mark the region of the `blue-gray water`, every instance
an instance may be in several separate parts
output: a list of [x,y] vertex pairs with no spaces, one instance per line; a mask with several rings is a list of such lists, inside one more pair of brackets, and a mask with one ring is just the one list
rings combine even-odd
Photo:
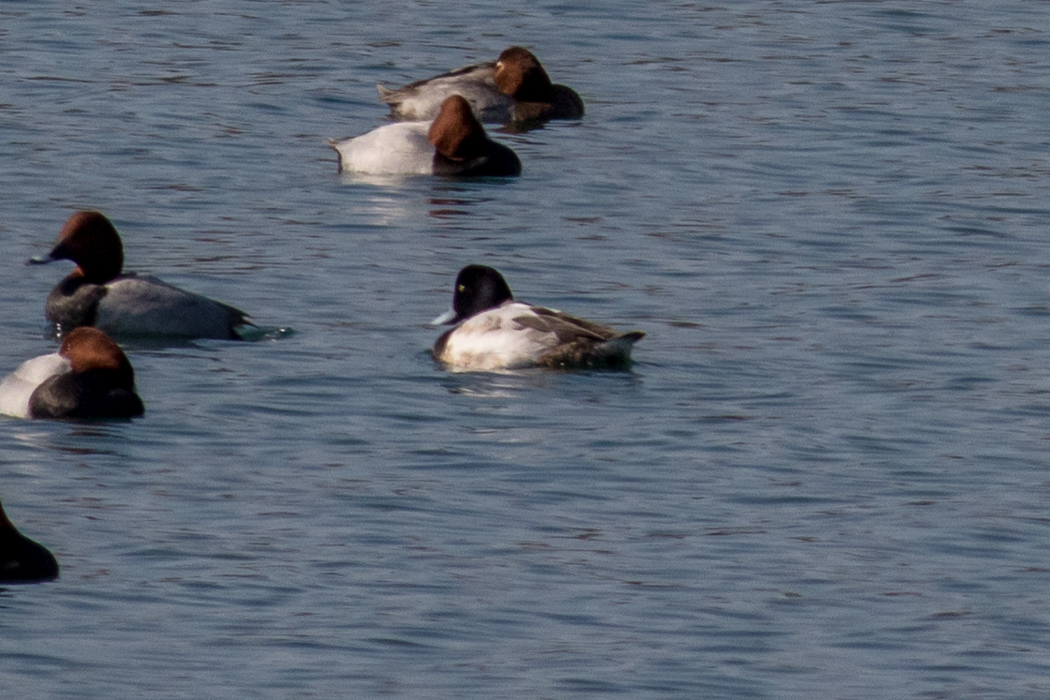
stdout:
[[[63,568],[58,582],[0,590],[0,695],[5,698],[941,698],[1044,698],[1050,695],[1050,124],[1050,13],[1038,2],[684,2],[501,3],[212,1],[75,3],[7,1],[0,5],[0,322],[0,371],[55,348],[44,335],[43,298],[69,265],[26,269],[21,261],[46,251],[71,210],[95,207],[110,215],[125,238],[128,266],[249,310],[262,326],[295,330],[275,341],[127,347],[148,413],[130,424],[0,421],[0,497],[22,531],[54,550]],[[518,151],[525,168],[519,181],[341,180],[324,139],[361,133],[385,122],[375,83],[398,84],[496,55],[512,43],[531,46],[556,81],[572,85],[588,103],[585,119],[497,137]],[[426,351],[438,332],[424,323],[448,307],[454,273],[469,261],[501,268],[519,297],[646,333],[631,373],[453,374],[436,367]]]

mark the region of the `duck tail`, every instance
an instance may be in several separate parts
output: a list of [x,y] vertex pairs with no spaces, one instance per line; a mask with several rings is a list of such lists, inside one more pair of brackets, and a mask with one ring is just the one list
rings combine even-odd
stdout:
[[569,369],[620,370],[629,368],[631,362],[630,355],[634,344],[646,334],[640,331],[630,331],[599,342],[589,342],[571,343],[548,354],[541,358],[538,364],[545,367],[564,370]]
[[596,346],[596,352],[597,356],[606,358],[610,363],[625,362],[629,361],[631,352],[634,344],[645,336],[645,333],[641,331],[631,331],[614,336]]
[[337,153],[338,172],[343,173],[342,158],[342,153],[339,148],[340,144],[351,139],[342,139],[330,138],[326,140],[326,145]]

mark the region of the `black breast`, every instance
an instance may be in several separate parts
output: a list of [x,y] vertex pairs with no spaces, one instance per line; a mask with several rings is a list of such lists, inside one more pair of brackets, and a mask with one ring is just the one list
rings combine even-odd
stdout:
[[0,582],[34,582],[55,579],[59,573],[59,566],[54,556],[40,544],[22,535],[13,528],[5,528],[0,534]]
[[114,386],[111,376],[113,370],[92,370],[78,373],[66,373],[52,377],[41,384],[31,395],[29,403],[29,415],[33,418],[129,418],[144,414],[144,407],[140,398],[132,391]]
[[95,324],[99,302],[107,293],[106,286],[85,282],[82,278],[69,276],[60,282],[49,294],[46,302],[45,313],[48,320],[58,325],[63,332],[82,326],[91,326]]
[[468,177],[495,176],[516,176],[521,174],[521,161],[510,148],[490,140],[487,152],[477,157],[459,161],[450,159],[439,153],[435,153],[433,164],[433,174],[441,176]]

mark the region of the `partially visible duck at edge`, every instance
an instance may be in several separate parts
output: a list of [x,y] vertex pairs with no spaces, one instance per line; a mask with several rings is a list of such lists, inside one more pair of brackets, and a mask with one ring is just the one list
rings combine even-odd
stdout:
[[236,308],[184,290],[152,277],[123,271],[123,246],[120,236],[108,218],[96,211],[81,211],[70,216],[59,234],[56,244],[47,256],[32,259],[26,264],[44,264],[59,260],[71,260],[77,267],[49,293],[45,309],[47,319],[56,324],[60,335],[80,326],[95,326],[114,336],[165,336],[183,338],[241,339],[240,331],[254,326],[246,313]]
[[515,46],[504,50],[497,61],[466,66],[448,73],[393,89],[378,85],[381,100],[389,105],[392,117],[399,120],[420,120],[432,118],[437,112],[442,101],[451,94],[462,94],[483,122],[514,123],[524,124],[541,122],[552,119],[578,119],[584,115],[584,104],[579,95],[569,87],[553,83],[536,57],[527,49]]
[[443,101],[439,112],[432,122],[408,122],[385,125],[363,135],[341,140],[329,140],[328,144],[339,154],[340,172],[380,175],[503,176],[515,176],[521,173],[521,161],[511,149],[490,139],[481,124],[473,114],[467,101],[461,95],[453,95]]
[[81,419],[112,419],[137,417],[144,413],[143,403],[135,391],[134,372],[129,360],[117,344],[103,332],[94,327],[79,327],[65,335],[58,352],[40,356],[26,361],[0,382],[0,413],[20,418]]
[[633,345],[645,335],[642,331],[619,332],[609,327],[571,316],[562,312],[515,301],[505,280],[497,270],[484,265],[468,265],[461,270],[456,278],[451,311],[433,320],[434,324],[457,324],[438,338],[433,348],[433,354],[436,359],[454,368],[469,370],[495,370],[540,367],[556,369],[620,369],[628,366]]
[[54,555],[43,546],[20,533],[7,516],[0,503],[0,583],[32,583],[53,580],[59,576],[59,565]]

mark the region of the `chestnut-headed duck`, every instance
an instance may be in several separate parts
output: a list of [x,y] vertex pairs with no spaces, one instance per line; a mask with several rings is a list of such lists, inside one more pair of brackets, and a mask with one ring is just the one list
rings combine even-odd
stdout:
[[7,516],[0,503],[0,583],[32,583],[53,580],[59,576],[59,565],[53,554],[43,546],[20,533]]
[[490,139],[462,96],[454,94],[443,101],[440,111],[432,122],[408,122],[385,125],[363,135],[341,140],[330,140],[328,145],[339,153],[340,171],[376,175],[504,176],[515,176],[521,173],[521,162],[511,149]]
[[129,360],[117,344],[98,328],[84,326],[65,334],[58,352],[40,356],[26,361],[0,383],[0,413],[23,418],[89,419],[103,418],[131,418],[144,414],[143,402],[135,392],[134,372]]
[[557,369],[614,369],[628,367],[632,345],[646,335],[640,331],[621,333],[606,326],[570,316],[562,312],[515,301],[505,280],[497,270],[484,265],[468,265],[461,270],[456,278],[451,311],[433,320],[434,324],[457,324],[438,338],[433,348],[434,358],[452,367],[469,370],[489,370],[512,369],[536,366]]
[[584,115],[584,104],[579,95],[569,87],[553,83],[536,57],[527,49],[516,46],[503,51],[497,61],[470,65],[432,78],[411,83],[394,90],[378,85],[381,100],[389,105],[392,117],[399,120],[420,120],[432,118],[438,111],[442,101],[452,94],[459,94],[465,97],[483,122],[528,124],[554,119],[578,119]]
[[44,264],[59,260],[72,260],[77,267],[50,292],[45,307],[46,319],[56,324],[60,334],[81,326],[95,326],[114,336],[165,336],[192,339],[196,338],[241,339],[240,331],[254,327],[246,313],[236,308],[181,289],[153,277],[123,271],[123,246],[120,236],[108,218],[96,211],[81,211],[70,216],[59,234],[56,244],[47,256],[30,259],[29,264]]

